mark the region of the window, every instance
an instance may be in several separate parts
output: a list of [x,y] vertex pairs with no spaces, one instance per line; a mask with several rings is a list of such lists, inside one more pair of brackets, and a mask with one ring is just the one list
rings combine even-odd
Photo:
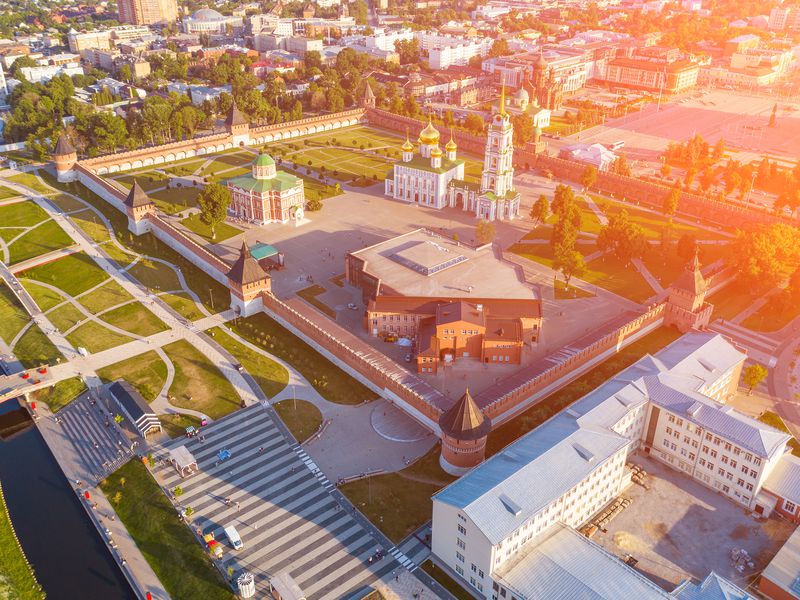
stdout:
[[465,549],[465,543],[461,538],[457,538],[457,546],[462,549]]
[[745,459],[748,461],[752,461],[753,458],[751,453],[746,453],[745,455]]
[[478,569],[478,576],[481,578],[485,577],[484,576],[484,572],[480,569]]
[[752,492],[754,488],[753,484],[749,483],[746,484],[746,489],[751,492]]
[[477,568],[475,564],[473,562],[471,565],[471,571],[473,572],[477,572]]
[[727,451],[731,451],[732,447],[731,443],[726,442],[725,444],[725,448]]
[[730,491],[730,490],[729,486],[725,485],[723,485],[722,488],[724,493],[729,493]]
[[676,418],[676,424],[678,427],[682,427],[683,423],[683,420],[679,418]]
[[458,526],[458,530],[460,534],[466,535],[467,531],[466,530],[463,526],[459,524]]
[[456,557],[458,561],[463,563],[465,561],[465,557],[459,552],[456,552]]
[[737,481],[737,485],[743,488],[745,483],[743,479],[739,478]]
[[751,469],[750,472],[750,476],[754,478],[757,477],[757,473],[756,471]]
[[783,509],[788,512],[793,514],[796,511],[797,507],[795,504],[787,500],[784,500],[783,505]]
[[716,458],[717,456],[717,452],[715,450],[711,450],[710,454],[712,458]]
[[667,427],[666,430],[667,435],[671,435],[673,430],[669,427]]
[[464,572],[463,568],[458,565],[456,565],[455,568],[456,572],[461,576],[463,577],[464,576]]
[[693,453],[689,453],[689,459],[690,461],[694,461],[696,457],[697,456]]
[[737,461],[732,459],[731,458],[730,464],[731,468],[733,468],[735,469],[737,465]]
[[759,457],[755,457],[753,461],[756,466],[760,466],[761,464],[761,460]]

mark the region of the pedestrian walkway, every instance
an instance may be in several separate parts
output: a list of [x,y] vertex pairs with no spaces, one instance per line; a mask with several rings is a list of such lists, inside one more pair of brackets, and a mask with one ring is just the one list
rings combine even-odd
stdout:
[[758,333],[734,323],[727,321],[718,320],[709,325],[709,329],[725,336],[747,349],[749,357],[771,368],[776,364],[777,360],[776,356],[779,345],[779,342],[771,337]]
[[91,394],[87,393],[69,404],[57,414],[57,421],[63,429],[65,437],[71,442],[84,464],[88,473],[92,475],[95,484],[120,467],[133,456],[132,443],[114,421],[113,414],[105,408],[102,401],[96,401],[91,398]]
[[664,294],[664,288],[655,276],[650,272],[641,259],[637,258],[633,258],[631,261],[634,266],[654,291],[657,294]]
[[[310,600],[341,598],[401,570],[400,562],[387,555],[387,549],[358,522],[354,508],[349,510],[336,501],[335,488],[304,450],[284,436],[266,409],[256,404],[217,421],[202,429],[203,441],[199,438],[174,440],[153,450],[158,458],[166,458],[168,450],[183,445],[195,456],[200,472],[183,479],[171,466],[160,463],[155,472],[160,483],[171,490],[179,485],[183,492],[177,499],[181,507],[193,507],[192,527],[205,534],[210,532],[225,545],[225,554],[219,566],[225,571],[231,566],[236,577],[243,569],[255,575],[259,598],[266,594],[268,577],[287,570]],[[226,541],[224,526],[236,526],[244,544],[244,549],[235,552]],[[230,458],[221,461],[217,453],[224,449],[230,451]]]

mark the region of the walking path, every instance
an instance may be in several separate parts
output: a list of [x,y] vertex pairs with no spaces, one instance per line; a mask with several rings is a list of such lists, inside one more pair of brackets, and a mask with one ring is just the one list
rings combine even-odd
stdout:
[[642,276],[655,292],[657,294],[661,294],[665,291],[663,287],[656,277],[654,277],[644,264],[642,260],[638,258],[631,259],[632,263]]

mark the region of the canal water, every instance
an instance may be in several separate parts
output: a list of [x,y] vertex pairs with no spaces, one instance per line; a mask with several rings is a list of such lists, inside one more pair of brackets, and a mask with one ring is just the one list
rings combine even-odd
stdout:
[[26,555],[47,595],[48,600],[72,600],[79,598],[110,600],[135,600],[135,596],[68,482],[37,428],[33,426],[25,410],[19,408],[15,401],[0,402],[0,480],[13,524]]

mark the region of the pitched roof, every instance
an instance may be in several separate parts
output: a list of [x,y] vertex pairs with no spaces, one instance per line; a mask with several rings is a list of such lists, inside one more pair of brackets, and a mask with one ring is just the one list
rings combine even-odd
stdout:
[[109,387],[109,390],[114,397],[125,409],[130,417],[135,421],[146,415],[155,415],[155,413],[138,391],[130,384],[124,380],[118,380]]
[[756,597],[751,595],[740,588],[730,581],[718,575],[712,571],[705,579],[697,584],[695,584],[690,581],[684,581],[673,591],[671,595],[678,600],[756,600]]
[[369,83],[370,82],[367,82],[365,87],[364,98],[366,100],[370,100],[375,99],[375,96],[373,92]]
[[267,179],[256,179],[250,174],[232,178],[226,181],[228,187],[235,186],[248,191],[262,193],[273,191],[279,192],[288,190],[302,184],[302,180],[294,175],[282,171],[278,171],[275,177]]
[[687,291],[694,295],[698,295],[706,291],[706,283],[701,272],[699,258],[696,252],[694,258],[671,286],[675,288]]
[[460,321],[468,322],[481,327],[485,327],[485,316],[481,305],[481,310],[479,310],[477,305],[462,300],[458,300],[453,302],[437,306],[436,315],[436,321],[437,325],[457,322]]
[[55,148],[54,154],[57,156],[61,156],[71,154],[75,152],[75,149],[65,134],[61,134],[58,139],[57,144]]
[[786,597],[797,597],[796,583],[800,578],[800,528],[797,528],[781,548],[768,565],[762,574],[762,580],[768,580],[784,591],[788,593]]
[[787,500],[795,504],[800,504],[800,458],[786,453],[778,462],[765,481],[763,487],[775,495]]
[[232,126],[248,124],[249,123],[246,117],[241,112],[236,105],[233,101],[225,122],[226,126]]
[[254,283],[269,278],[269,276],[252,256],[246,242],[243,242],[239,256],[232,266],[227,275],[229,279],[242,285]]
[[491,429],[491,423],[475,403],[467,389],[462,397],[449,409],[442,414],[439,419],[439,424],[443,432],[459,439],[478,439],[487,435]]
[[134,178],[134,182],[124,202],[125,205],[131,208],[141,207],[153,204],[151,200],[145,191]]

